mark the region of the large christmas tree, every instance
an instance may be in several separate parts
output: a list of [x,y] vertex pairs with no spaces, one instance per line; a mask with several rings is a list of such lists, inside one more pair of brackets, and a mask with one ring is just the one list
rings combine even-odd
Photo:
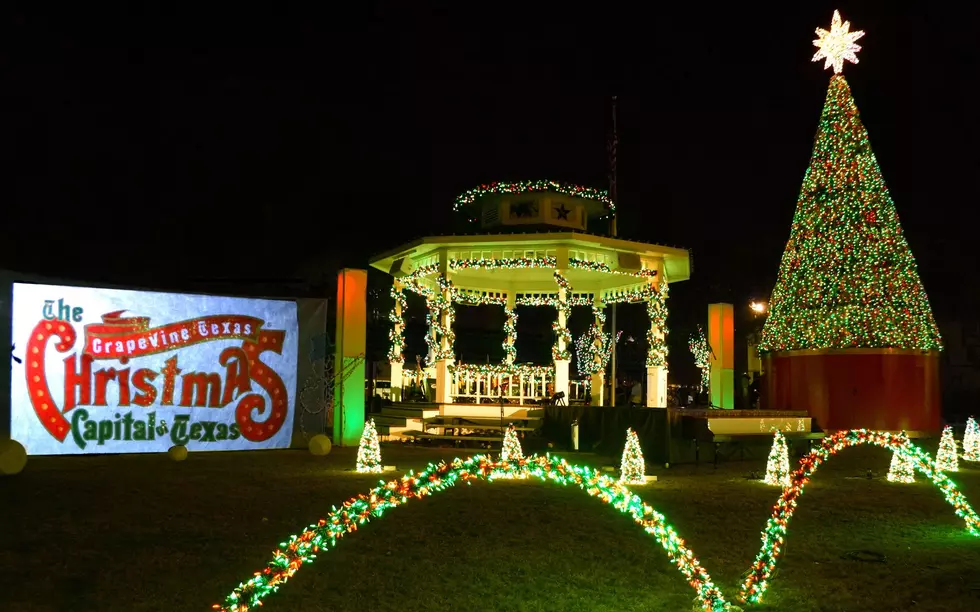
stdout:
[[841,72],[844,59],[857,63],[855,52],[861,48],[852,42],[861,36],[861,32],[848,32],[849,25],[835,12],[831,31],[818,29],[815,44],[820,48],[813,60],[823,59],[834,68],[808,168],[803,181],[790,234],[771,299],[770,314],[762,332],[759,349],[766,352],[808,349],[857,348],[941,349],[941,339],[914,260],[849,87]]

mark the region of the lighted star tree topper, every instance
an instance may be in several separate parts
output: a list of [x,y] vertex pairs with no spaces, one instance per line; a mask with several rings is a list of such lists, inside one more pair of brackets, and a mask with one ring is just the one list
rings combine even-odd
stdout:
[[646,482],[645,473],[645,462],[639,440],[636,432],[630,428],[627,431],[627,438],[621,461],[621,473],[619,482],[622,484],[643,484]]
[[816,29],[817,39],[812,42],[819,49],[811,60],[815,62],[825,60],[824,68],[833,67],[835,74],[841,74],[845,59],[855,64],[859,63],[856,53],[862,48],[854,42],[864,36],[864,31],[849,32],[850,23],[846,21],[842,22],[839,12],[835,10],[832,19],[831,29],[828,31],[821,28]]
[[789,238],[781,262],[759,348],[763,352],[858,348],[926,350],[942,350],[941,338],[913,257],[847,82],[840,72],[844,60],[856,61],[856,32],[848,32],[849,24],[841,22],[837,12],[830,31],[818,30],[817,59],[824,58],[837,72],[831,78],[809,164],[801,188]]
[[965,433],[963,441],[963,454],[962,458],[966,461],[975,462],[980,461],[980,428],[972,415],[967,421]]
[[379,473],[383,471],[383,467],[381,463],[381,452],[379,438],[373,418],[366,423],[361,437],[356,460],[356,471],[360,473]]
[[788,450],[787,444],[785,438],[779,430],[775,430],[774,437],[767,464],[767,470],[764,479],[765,483],[771,485],[785,487],[790,485],[790,480]]
[[889,471],[886,477],[888,481],[907,484],[914,482],[914,464],[909,449],[907,434],[903,431],[900,437],[906,442],[903,445],[896,447],[892,454]]
[[936,467],[943,472],[954,472],[958,471],[958,461],[957,444],[953,434],[952,426],[947,425],[944,429],[941,437],[940,444],[936,457]]

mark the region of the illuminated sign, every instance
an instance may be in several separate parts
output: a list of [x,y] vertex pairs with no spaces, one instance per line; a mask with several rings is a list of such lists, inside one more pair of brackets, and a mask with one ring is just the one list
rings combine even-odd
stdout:
[[296,385],[298,324],[295,302],[17,283],[13,284],[12,333],[20,362],[11,361],[11,433],[32,455],[160,452],[174,445],[185,445],[191,450],[238,450],[288,447],[291,436]]

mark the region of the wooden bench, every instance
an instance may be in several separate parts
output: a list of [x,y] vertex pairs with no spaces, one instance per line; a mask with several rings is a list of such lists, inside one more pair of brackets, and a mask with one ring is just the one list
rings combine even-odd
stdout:
[[[738,444],[744,441],[758,441],[766,439],[771,440],[773,436],[772,432],[760,432],[758,433],[712,435],[711,442],[714,448],[714,466],[717,467],[719,456],[719,446],[731,443]],[[805,442],[809,452],[813,440],[819,440],[825,438],[825,432],[782,432],[789,446],[793,446],[793,442]],[[695,437],[695,444],[696,462],[699,463],[700,457],[700,441]],[[741,457],[744,458],[744,447],[741,447]]]

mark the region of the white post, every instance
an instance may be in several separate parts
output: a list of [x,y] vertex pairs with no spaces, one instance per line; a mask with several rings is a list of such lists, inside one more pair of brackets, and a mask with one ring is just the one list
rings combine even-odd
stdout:
[[[648,356],[646,372],[646,397],[645,406],[650,407],[667,407],[667,379],[666,347]],[[650,340],[660,344],[664,344],[667,331],[665,326],[667,311],[666,305],[667,285],[666,280],[661,277],[663,270],[662,265],[658,271],[658,275],[651,280],[650,286],[652,290],[658,292],[658,296],[651,297],[647,305],[647,309],[650,316],[650,330],[648,336]],[[650,356],[655,363],[651,363]]]
[[[602,359],[601,355],[596,350],[596,362],[597,372],[592,374],[590,383],[591,389],[591,406],[604,406],[604,367],[600,367]],[[598,328],[600,332],[604,332],[601,317],[603,306],[601,295],[597,290],[594,296],[593,308],[595,320],[595,324]],[[612,350],[615,350],[615,338],[612,338]],[[601,336],[596,339],[596,343],[601,345]]]
[[[557,327],[557,334],[556,346],[559,354],[567,354],[569,347],[563,332],[567,329],[567,317],[569,296],[567,290],[563,284],[559,282],[558,286]],[[567,404],[569,397],[569,373],[570,359],[566,358],[561,359],[555,358],[554,363],[555,370],[554,379],[554,395],[564,392],[565,401]],[[555,272],[564,278],[564,269],[560,269]]]
[[404,288],[402,283],[398,279],[394,280],[392,293],[394,298],[394,305],[391,320],[393,324],[392,337],[392,349],[389,355],[391,402],[402,402],[404,350],[404,315],[402,304]]

